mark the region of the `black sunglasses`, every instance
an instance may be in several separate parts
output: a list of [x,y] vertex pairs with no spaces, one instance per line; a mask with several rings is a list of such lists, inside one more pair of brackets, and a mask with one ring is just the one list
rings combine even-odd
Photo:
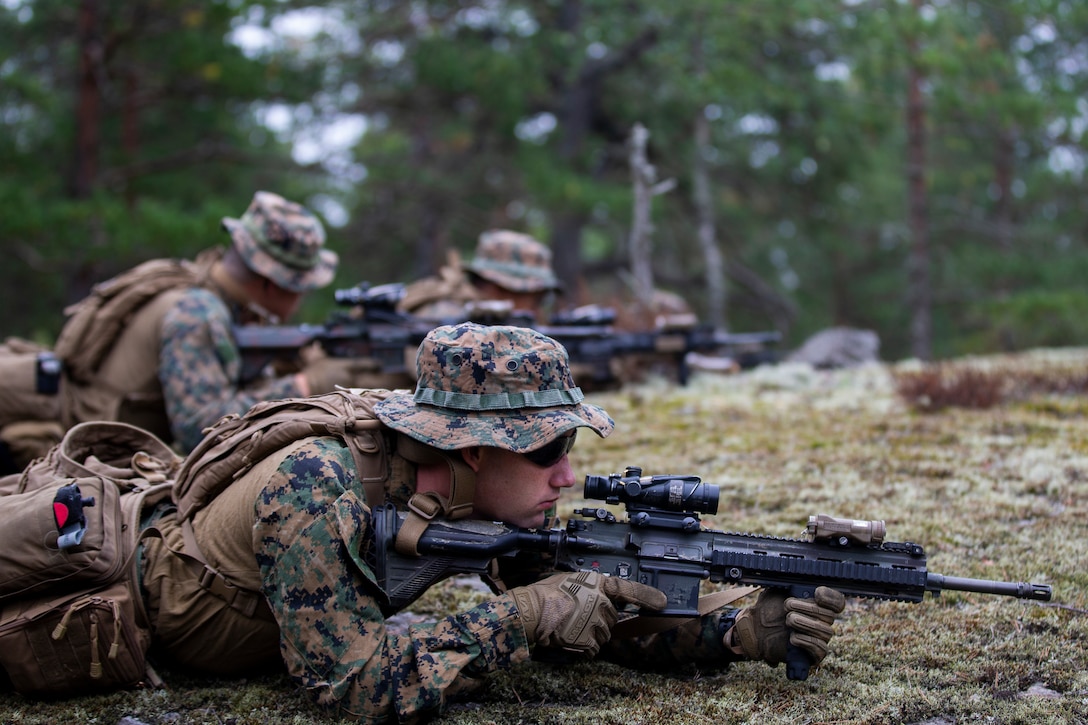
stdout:
[[557,464],[562,458],[568,454],[573,447],[576,439],[577,431],[576,429],[569,434],[559,437],[541,447],[534,450],[522,453],[525,458],[535,465],[546,468]]

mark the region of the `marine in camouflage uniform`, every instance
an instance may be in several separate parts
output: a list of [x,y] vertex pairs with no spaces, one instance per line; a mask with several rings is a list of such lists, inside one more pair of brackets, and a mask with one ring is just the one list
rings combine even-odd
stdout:
[[[158,650],[208,673],[243,674],[280,656],[296,683],[325,708],[369,722],[408,720],[440,711],[450,697],[471,692],[491,673],[528,661],[537,647],[554,647],[629,664],[665,667],[684,661],[718,668],[738,659],[757,658],[773,663],[784,658],[787,609],[794,629],[810,633],[802,644],[818,662],[826,653],[836,614],[842,610],[842,594],[826,589],[804,608],[778,594],[762,596],[752,608],[720,609],[669,631],[620,642],[609,638],[620,605],[633,602],[650,611],[665,605],[664,594],[641,584],[588,572],[545,575],[539,560],[502,569],[502,580],[513,586],[481,604],[439,620],[411,625],[403,635],[390,630],[380,607],[381,593],[367,553],[372,544],[371,509],[381,495],[401,508],[465,514],[466,501],[473,517],[528,527],[545,525],[561,493],[576,481],[567,456],[579,427],[607,437],[615,424],[603,409],[587,403],[572,379],[565,350],[553,340],[531,329],[465,323],[433,329],[418,349],[416,391],[382,391],[374,408],[380,439],[315,435],[294,442],[260,460],[183,524],[169,511],[155,523],[161,537],[146,538],[142,574]],[[385,456],[382,494],[373,497],[351,449],[361,439],[372,456]],[[208,565],[231,582],[214,593],[186,558],[198,546]],[[244,602],[246,590],[259,592],[255,607]]]
[[508,230],[490,230],[480,234],[472,261],[462,264],[455,254],[436,276],[419,280],[408,286],[398,309],[425,319],[440,321],[468,319],[470,306],[483,302],[505,303],[539,321],[549,296],[560,291],[561,286],[552,268],[552,255],[550,249],[529,235]]
[[305,292],[330,284],[338,262],[337,254],[325,248],[325,232],[319,220],[304,207],[273,193],[260,191],[240,219],[226,218],[221,222],[233,241],[225,251],[211,250],[197,259],[201,275],[195,285],[165,290],[142,306],[130,319],[89,382],[64,386],[62,420],[68,426],[87,420],[118,420],[143,427],[186,452],[202,439],[202,430],[226,414],[241,414],[263,399],[304,395],[331,390],[334,383],[351,384],[349,361],[332,361],[315,354],[310,367],[294,374],[242,382],[240,353],[231,335],[232,324],[275,321],[292,315]]

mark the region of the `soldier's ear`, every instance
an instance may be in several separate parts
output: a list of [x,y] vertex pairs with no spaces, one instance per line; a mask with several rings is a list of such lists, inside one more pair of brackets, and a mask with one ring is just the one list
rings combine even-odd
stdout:
[[482,457],[482,446],[474,446],[472,447],[460,449],[461,456],[464,461],[474,472],[478,472],[480,468],[480,464]]

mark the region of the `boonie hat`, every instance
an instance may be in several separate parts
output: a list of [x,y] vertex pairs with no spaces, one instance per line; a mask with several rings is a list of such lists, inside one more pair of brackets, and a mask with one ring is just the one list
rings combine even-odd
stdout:
[[414,393],[397,390],[375,406],[375,414],[386,425],[424,443],[446,451],[479,445],[496,447],[519,453],[534,450],[572,429],[586,426],[603,438],[615,428],[612,418],[600,407],[585,403],[582,390],[574,385],[565,348],[555,340],[533,329],[510,326],[487,326],[469,322],[437,327],[428,333],[417,352],[417,385]]
[[552,255],[549,249],[529,235],[507,230],[491,230],[480,234],[473,260],[465,265],[469,271],[508,290],[516,292],[541,292],[560,289],[560,284],[552,269]]
[[258,191],[240,219],[224,218],[221,223],[231,236],[234,246],[250,269],[285,289],[295,292],[304,292],[325,286],[332,281],[338,262],[338,254],[325,248],[325,231],[319,220],[303,206],[270,192]]

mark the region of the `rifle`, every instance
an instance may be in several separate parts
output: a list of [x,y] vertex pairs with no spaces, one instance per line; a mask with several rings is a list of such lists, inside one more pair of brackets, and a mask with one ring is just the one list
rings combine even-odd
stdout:
[[437,320],[425,319],[395,310],[404,294],[404,285],[395,283],[373,287],[364,281],[354,287],[335,291],[336,304],[353,308],[348,312],[336,312],[322,325],[272,326],[234,325],[233,334],[242,356],[242,384],[255,380],[267,365],[277,360],[294,360],[300,348],[318,342],[329,356],[371,359],[380,372],[414,376],[412,366],[405,363],[405,350],[414,350],[434,326],[470,321],[485,324],[504,324],[531,327],[555,339],[566,348],[571,363],[582,367],[578,381],[586,384],[614,382],[611,360],[628,355],[646,353],[666,354],[675,360],[679,384],[687,383],[690,374],[685,359],[688,352],[722,351],[733,357],[744,368],[775,360],[773,347],[782,337],[777,331],[742,333],[728,333],[707,325],[689,324],[648,331],[627,332],[614,329],[616,310],[591,304],[553,316],[548,324],[538,324],[530,314],[513,308],[509,303],[496,301],[467,303],[462,317]]
[[[818,586],[834,587],[846,596],[921,603],[924,594],[951,590],[1007,596],[1048,602],[1053,594],[1050,585],[945,576],[927,571],[924,547],[915,543],[885,541],[884,521],[864,521],[819,515],[808,518],[807,540],[702,529],[699,513],[717,513],[719,489],[695,476],[661,475],[643,476],[640,468],[628,467],[623,474],[585,476],[584,498],[625,505],[627,520],[621,521],[606,508],[579,508],[564,529],[522,529],[495,522],[433,520],[415,544],[418,557],[399,553],[395,543],[406,515],[388,503],[373,509],[374,542],[370,553],[388,614],[406,607],[432,585],[455,574],[488,573],[491,559],[513,556],[520,552],[547,552],[553,555],[555,568],[562,571],[592,571],[642,582],[665,592],[669,602],[656,616],[697,617],[701,581],[785,589],[793,597],[812,597]],[[812,664],[804,651],[790,644],[787,654],[787,678],[805,680]]]
[[269,364],[282,360],[296,360],[300,349],[317,342],[330,357],[370,359],[382,373],[402,374],[414,379],[414,368],[406,364],[405,350],[415,350],[435,324],[397,311],[395,305],[403,295],[403,284],[389,284],[372,287],[365,282],[354,287],[335,291],[335,302],[352,310],[334,312],[325,323],[318,325],[234,325],[232,332],[242,357],[242,383],[246,384],[258,378]]
[[681,324],[648,331],[620,331],[613,327],[616,317],[615,309],[592,305],[588,305],[553,316],[548,325],[533,325],[536,329],[563,344],[572,363],[588,367],[590,381],[598,383],[610,382],[614,376],[609,363],[615,358],[633,354],[663,354],[672,358],[676,366],[678,383],[685,385],[691,375],[685,358],[689,352],[720,352],[729,355],[744,369],[777,359],[773,348],[782,338],[778,331],[738,333],[726,332],[705,324]]

